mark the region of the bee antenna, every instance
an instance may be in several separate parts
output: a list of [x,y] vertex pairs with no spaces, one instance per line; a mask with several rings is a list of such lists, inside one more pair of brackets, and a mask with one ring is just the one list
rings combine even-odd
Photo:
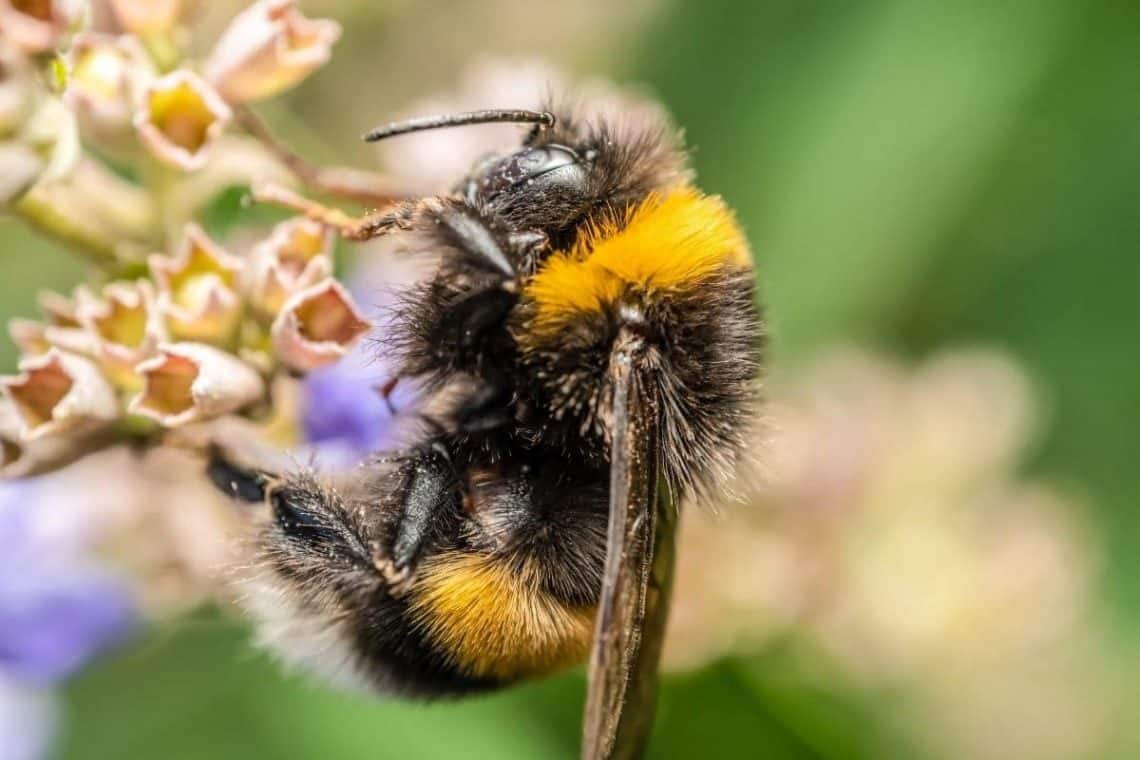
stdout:
[[546,128],[553,127],[556,121],[553,113],[524,110],[500,109],[487,109],[456,114],[414,118],[385,125],[372,130],[363,136],[364,141],[372,142],[395,136],[426,130],[465,125],[489,123],[534,123]]

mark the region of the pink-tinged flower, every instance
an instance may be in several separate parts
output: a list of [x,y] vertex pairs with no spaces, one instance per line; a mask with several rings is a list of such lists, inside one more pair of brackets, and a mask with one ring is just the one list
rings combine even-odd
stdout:
[[86,430],[115,420],[119,415],[119,408],[113,388],[94,363],[86,358],[51,347],[46,354],[21,359],[18,376],[4,378],[0,383],[21,417],[23,437],[30,440],[57,433],[79,429]]
[[158,345],[167,338],[157,307],[153,286],[147,280],[133,283],[116,282],[103,287],[101,299],[85,293],[79,297],[78,316],[85,330],[93,338],[95,355],[112,381],[121,387],[136,388],[141,382],[134,368],[144,359],[152,355]]
[[185,4],[184,0],[110,0],[110,4],[119,23],[126,30],[132,33],[142,35],[161,33],[171,28],[179,19],[184,9]]
[[137,38],[86,32],[77,35],[67,55],[69,73],[64,101],[76,114],[85,133],[96,139],[117,138],[130,131],[133,111],[140,91],[155,74],[153,65]]
[[329,279],[317,285],[298,292],[288,299],[272,325],[271,334],[274,350],[285,364],[296,370],[308,371],[333,362],[343,357],[355,342],[371,327],[363,318],[349,294],[336,280]]
[[330,255],[332,244],[331,229],[301,216],[278,224],[269,237],[254,248],[251,254],[248,289],[250,300],[262,313],[271,316],[279,312],[288,298],[294,293],[317,284],[331,276],[332,270]]
[[232,111],[213,88],[194,73],[184,69],[180,69],[150,82],[144,89],[133,121],[143,142],[157,158],[171,165],[188,171],[200,168],[206,163],[210,148],[224,130],[232,117]]
[[129,404],[131,412],[149,417],[168,427],[174,427],[235,412],[263,397],[265,389],[261,376],[252,368],[233,355],[208,345],[197,343],[176,343],[159,346],[158,355],[139,364],[137,370],[144,378],[143,391]]
[[33,54],[45,53],[54,49],[62,42],[65,36],[83,21],[86,9],[83,0],[0,0],[0,34],[24,51]]
[[296,8],[291,0],[261,0],[234,18],[215,46],[204,66],[205,76],[229,102],[239,103],[265,99],[295,85],[330,59],[331,47],[341,35],[341,26],[333,21],[308,19]]
[[148,259],[160,292],[158,307],[165,316],[170,333],[178,338],[211,342],[225,342],[232,336],[240,318],[242,305],[237,292],[241,261],[229,255],[207,236],[199,226],[191,224],[186,227],[178,252],[172,257],[155,254]]

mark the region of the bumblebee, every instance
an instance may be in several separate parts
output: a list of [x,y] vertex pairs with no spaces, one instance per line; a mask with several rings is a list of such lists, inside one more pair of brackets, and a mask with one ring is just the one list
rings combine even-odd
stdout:
[[335,228],[352,241],[395,235],[401,251],[429,253],[435,262],[430,276],[405,294],[380,349],[424,389],[421,439],[400,451],[380,453],[341,481],[306,472],[271,475],[216,457],[210,471],[217,485],[250,501],[266,501],[272,514],[258,540],[246,598],[265,643],[288,661],[320,671],[333,680],[420,698],[480,692],[553,671],[584,659],[593,639],[599,601],[632,571],[632,615],[644,612],[653,538],[643,531],[654,494],[673,503],[720,487],[744,451],[761,365],[762,329],[748,244],[724,201],[695,189],[679,136],[659,118],[637,113],[622,117],[586,117],[569,108],[540,112],[488,111],[392,124],[366,137],[378,139],[421,129],[494,121],[528,122],[533,125],[516,151],[483,160],[446,195],[402,200],[362,220],[283,192],[265,194]]

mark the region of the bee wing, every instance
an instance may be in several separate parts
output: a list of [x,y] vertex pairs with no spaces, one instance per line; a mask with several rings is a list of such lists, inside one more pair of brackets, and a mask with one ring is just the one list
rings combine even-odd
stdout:
[[606,563],[588,675],[589,684],[584,715],[582,757],[586,760],[639,757],[649,736],[656,700],[657,673],[672,581],[674,532],[677,514],[662,483],[657,400],[643,376],[641,340],[625,333],[618,340],[611,358],[610,373],[613,382],[610,503]]

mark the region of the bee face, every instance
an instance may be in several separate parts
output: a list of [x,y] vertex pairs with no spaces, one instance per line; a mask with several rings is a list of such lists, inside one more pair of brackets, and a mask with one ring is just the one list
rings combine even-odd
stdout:
[[[382,349],[428,390],[423,440],[365,466],[339,482],[304,473],[288,475],[264,493],[274,517],[262,535],[249,598],[267,644],[296,662],[382,689],[426,696],[466,693],[545,673],[580,659],[588,647],[605,568],[614,395],[610,363],[618,335],[633,332],[644,347],[637,377],[656,399],[663,482],[677,496],[716,486],[741,451],[759,374],[761,323],[753,299],[751,265],[746,243],[725,204],[694,189],[673,133],[655,119],[591,120],[565,113],[554,126],[534,130],[516,152],[483,164],[450,195],[404,203],[343,231],[354,238],[399,232],[406,249],[431,251],[440,261],[433,274],[406,294]],[[230,482],[229,492],[251,493]]]

